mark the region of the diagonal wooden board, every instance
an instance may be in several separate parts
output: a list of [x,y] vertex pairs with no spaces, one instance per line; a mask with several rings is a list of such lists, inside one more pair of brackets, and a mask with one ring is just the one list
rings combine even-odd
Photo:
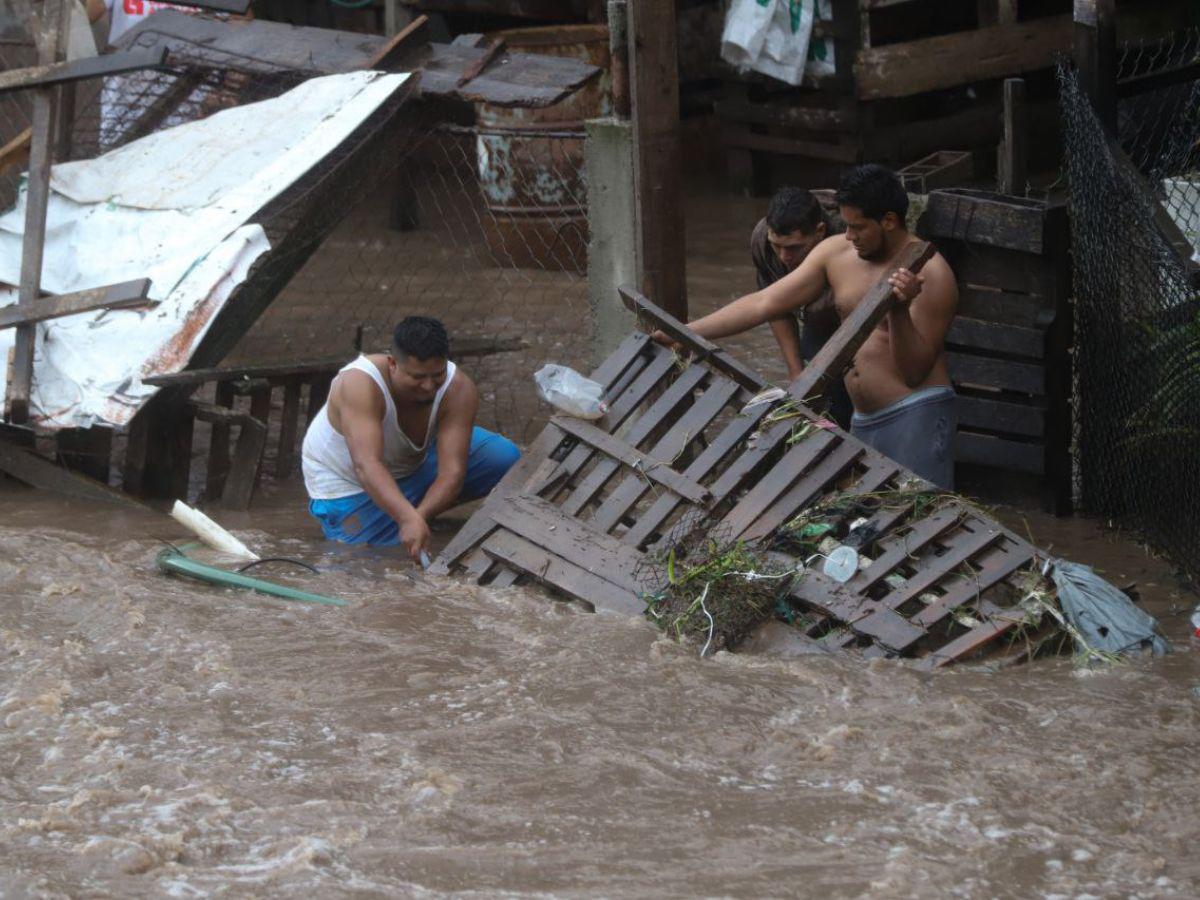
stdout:
[[151,283],[149,279],[138,279],[128,282],[66,294],[46,297],[31,305],[13,305],[0,307],[0,329],[24,325],[101,309],[153,308],[159,301],[150,300],[147,296]]

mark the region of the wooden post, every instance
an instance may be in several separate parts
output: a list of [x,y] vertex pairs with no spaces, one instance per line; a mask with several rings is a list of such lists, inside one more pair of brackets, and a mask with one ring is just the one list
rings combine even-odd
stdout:
[[640,281],[650,298],[681,321],[688,319],[685,274],[685,238],[680,179],[679,96],[674,4],[655,0],[628,0],[628,27],[631,100],[634,129]]
[[[45,234],[58,88],[35,89],[32,99],[30,164],[29,169],[18,303],[22,307],[32,306],[40,296]],[[28,422],[36,325],[28,324],[17,328],[12,378],[8,385],[8,402],[11,421],[19,425]],[[51,65],[65,56],[66,33],[69,11],[67,0],[46,0],[41,21],[41,32],[38,39],[38,65]]]
[[59,461],[68,468],[79,472],[108,485],[111,457],[113,432],[109,427],[95,426],[88,429],[64,429],[56,433],[56,450]]
[[629,119],[631,110],[629,74],[628,9],[626,0],[608,0],[608,22],[610,35],[611,84],[614,117],[625,120]]
[[1117,63],[1115,9],[1115,0],[1074,0],[1075,44],[1075,60],[1082,88],[1088,96],[1102,124],[1110,134],[1115,134],[1117,125],[1116,68]]
[[1025,196],[1026,192],[1028,169],[1028,113],[1025,101],[1025,82],[1021,79],[1014,78],[1003,81],[1003,135],[998,163],[998,191],[1003,194]]

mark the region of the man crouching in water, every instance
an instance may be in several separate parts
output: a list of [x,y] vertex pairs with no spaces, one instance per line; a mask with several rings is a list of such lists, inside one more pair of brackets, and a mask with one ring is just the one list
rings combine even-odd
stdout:
[[939,487],[953,489],[953,440],[957,426],[955,396],[948,373],[943,340],[957,309],[958,291],[952,271],[942,255],[935,255],[917,276],[905,269],[892,270],[894,260],[904,247],[917,240],[905,228],[908,198],[896,174],[880,165],[860,165],[843,177],[836,197],[846,234],[825,239],[791,272],[764,289],[741,298],[689,325],[695,332],[711,340],[731,336],[816,302],[828,288],[832,291],[837,312],[843,321],[876,283],[891,271],[890,282],[898,302],[859,350],[844,382],[854,407],[850,433]]
[[453,505],[488,494],[521,455],[510,440],[473,425],[479,398],[473,381],[449,360],[449,340],[443,324],[436,319],[412,315],[397,325],[389,353],[362,355],[342,368],[333,381],[328,401],[311,422],[303,443],[302,464],[311,514],[319,520],[328,540],[375,545],[403,545],[415,561],[427,552],[430,539],[429,521]]

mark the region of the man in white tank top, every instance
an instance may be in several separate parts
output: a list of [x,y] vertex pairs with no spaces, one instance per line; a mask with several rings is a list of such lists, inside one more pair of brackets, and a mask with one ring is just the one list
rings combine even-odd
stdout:
[[339,371],[332,384],[327,403],[314,418],[303,442],[302,465],[311,513],[320,521],[327,539],[375,545],[403,545],[415,561],[428,549],[430,520],[453,505],[488,494],[521,455],[508,439],[473,425],[479,400],[475,384],[448,359],[450,341],[440,320],[412,315],[397,325],[389,353],[362,355]]

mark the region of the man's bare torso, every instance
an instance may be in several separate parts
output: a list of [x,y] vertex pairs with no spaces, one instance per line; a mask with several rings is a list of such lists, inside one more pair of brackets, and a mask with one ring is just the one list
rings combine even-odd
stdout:
[[[914,387],[908,387],[895,364],[890,344],[889,319],[885,317],[856,354],[853,364],[845,376],[845,384],[856,411],[862,413],[871,413],[895,403],[916,390],[928,387],[950,384],[944,348],[940,352],[937,361],[923,383]],[[849,241],[838,241],[826,262],[825,270],[839,316],[844,321],[873,286],[891,272],[895,266],[892,259],[876,261],[862,259]],[[935,268],[946,267],[945,259],[937,255],[928,265]],[[919,295],[913,305],[922,301]]]

